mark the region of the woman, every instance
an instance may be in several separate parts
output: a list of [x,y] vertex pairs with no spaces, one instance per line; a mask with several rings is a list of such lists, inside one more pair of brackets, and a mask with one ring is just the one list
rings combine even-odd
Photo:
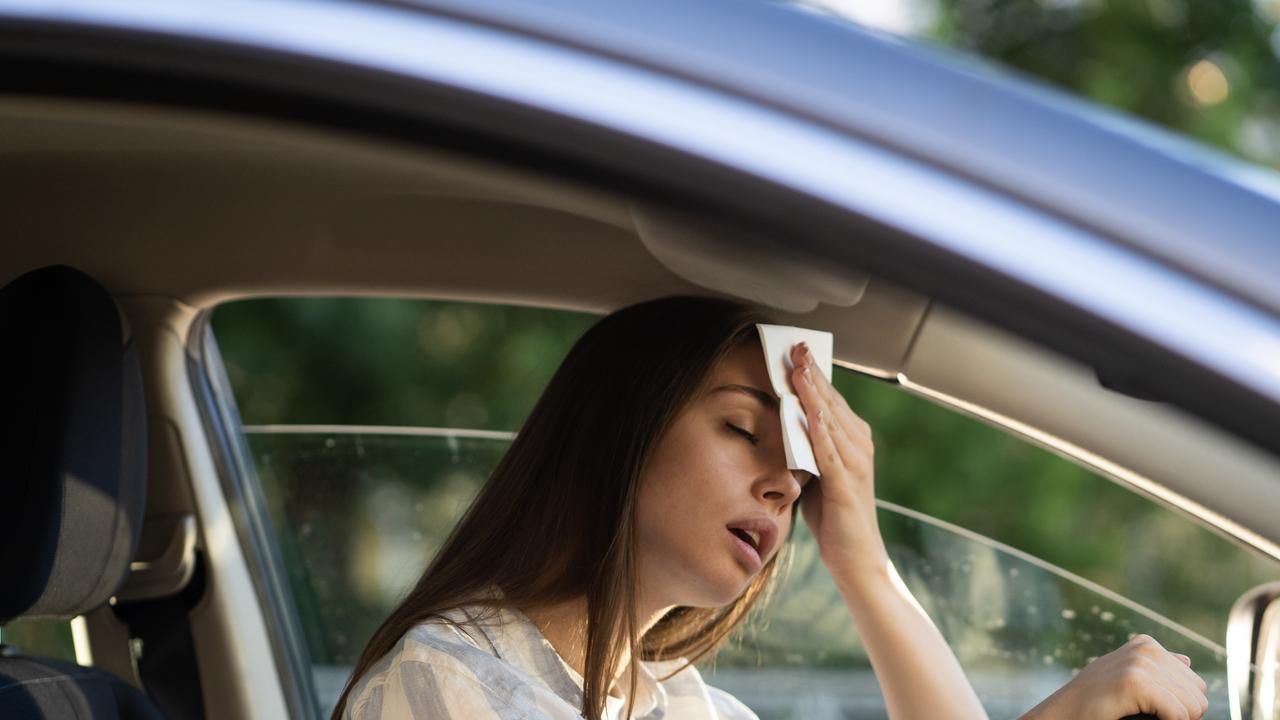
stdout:
[[[985,713],[946,642],[894,572],[879,533],[874,503],[872,433],[797,345],[791,381],[805,409],[820,476],[786,468],[779,418],[755,324],[772,320],[747,306],[713,298],[671,297],[629,306],[598,321],[571,349],[498,466],[416,585],[369,641],[332,718],[639,718],[679,720],[756,717],[727,693],[707,687],[691,663],[711,652],[749,612],[779,572],[781,547],[790,536],[800,506],[860,633],[893,718],[985,718]],[[1167,720],[1197,720],[1206,708],[1204,682],[1189,669],[1189,660],[1141,636],[1093,663],[1026,716],[1035,720],[1086,718],[1113,720],[1143,711]]]

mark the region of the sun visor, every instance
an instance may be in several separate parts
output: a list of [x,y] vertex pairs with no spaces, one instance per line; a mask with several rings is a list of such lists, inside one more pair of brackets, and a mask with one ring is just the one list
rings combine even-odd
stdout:
[[801,253],[789,250],[783,243],[743,237],[741,232],[710,224],[673,211],[632,203],[631,212],[637,234],[648,251],[663,265],[681,278],[705,288],[747,299],[789,313],[808,313],[822,303],[844,307],[853,306],[863,297],[869,279],[865,273],[821,263]]

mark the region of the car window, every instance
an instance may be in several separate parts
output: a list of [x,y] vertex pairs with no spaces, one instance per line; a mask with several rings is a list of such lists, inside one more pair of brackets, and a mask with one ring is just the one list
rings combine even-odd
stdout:
[[72,630],[70,621],[19,619],[0,627],[0,644],[16,648],[16,653],[31,657],[52,658],[76,662],[76,657]]
[[[329,711],[368,637],[421,572],[502,454],[571,343],[596,319],[592,315],[557,310],[451,302],[356,299],[247,300],[218,308],[211,323],[243,421],[243,430],[304,634],[319,708]],[[1090,660],[1142,632],[1189,656],[1210,687],[1210,717],[1228,717],[1223,644],[1227,614],[1237,595],[1262,582],[1280,578],[1278,565],[1181,515],[1011,435],[902,391],[897,386],[837,368],[834,384],[874,429],[881,528],[897,569],[948,639],[992,717],[1025,712]],[[792,567],[772,599],[703,669],[711,683],[734,693],[763,717],[885,717],[883,703],[851,620],[819,559],[812,538],[802,525],[795,532]]]

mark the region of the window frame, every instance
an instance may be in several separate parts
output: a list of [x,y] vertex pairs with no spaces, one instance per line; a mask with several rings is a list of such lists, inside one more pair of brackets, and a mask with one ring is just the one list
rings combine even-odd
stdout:
[[281,676],[277,678],[291,717],[307,720],[322,720],[310,671],[310,659],[292,591],[289,587],[283,561],[274,538],[274,531],[245,437],[234,395],[211,325],[213,308],[199,312],[192,324],[187,347],[188,373],[224,497],[256,591],[257,604],[265,616],[268,638]]
[[[272,624],[278,657],[288,657],[287,670],[293,676],[291,692],[304,692],[313,713],[319,709],[312,673],[313,666],[281,553],[243,425],[235,405],[234,394],[211,327],[212,309],[198,317],[199,352],[207,361],[197,368],[206,378],[206,399],[224,426],[211,436],[226,444],[226,465],[220,472],[228,498],[234,497],[233,513],[242,544],[255,549],[253,555],[262,573],[254,572],[259,601],[284,622]],[[1166,502],[1071,455],[1066,454],[1013,426],[931,395],[920,393],[898,379],[878,377],[851,367],[840,366],[837,370],[895,386],[896,390],[993,429],[1037,450],[1052,453],[1090,473],[1099,482],[1112,482],[1149,503],[1163,507],[1182,520],[1225,537],[1242,552],[1259,553],[1258,549],[1227,533],[1180,506]],[[878,498],[877,507],[911,517],[952,535],[998,551],[1031,564],[1081,588],[1108,598],[1184,636],[1204,637],[1197,632],[1131,598],[1054,563],[963,526]],[[369,431],[412,429],[389,426],[354,426]],[[312,429],[323,427],[301,424],[296,427]],[[236,441],[227,443],[226,435],[233,434]],[[550,311],[558,308],[539,304]]]

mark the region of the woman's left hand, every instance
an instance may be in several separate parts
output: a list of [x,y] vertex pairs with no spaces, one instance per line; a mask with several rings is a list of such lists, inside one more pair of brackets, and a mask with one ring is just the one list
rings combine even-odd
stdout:
[[800,501],[804,517],[817,541],[821,558],[836,580],[854,580],[866,573],[884,573],[890,561],[878,527],[874,493],[874,450],[870,425],[857,415],[816,365],[806,345],[801,342],[792,348],[793,371],[792,382],[806,414],[810,439],[820,475],[807,483]]

